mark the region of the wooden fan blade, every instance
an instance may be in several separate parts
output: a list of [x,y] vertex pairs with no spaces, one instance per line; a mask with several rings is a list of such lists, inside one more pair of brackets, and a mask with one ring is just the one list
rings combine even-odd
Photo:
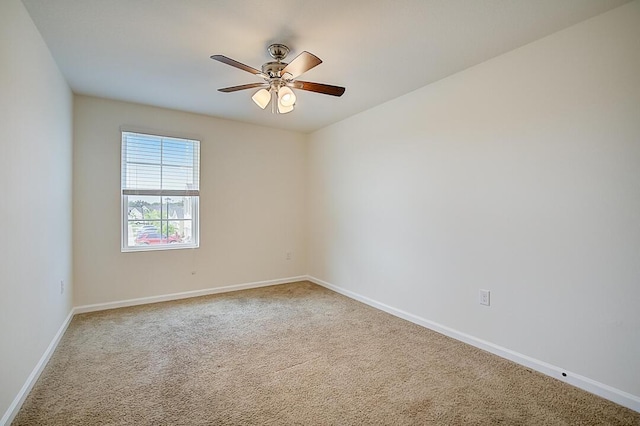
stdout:
[[217,90],[223,92],[227,93],[248,89],[260,87],[268,87],[268,84],[264,83],[250,83],[252,84],[247,84],[243,85],[228,87],[219,89]]
[[293,79],[323,62],[319,58],[312,54],[306,51],[303,51],[290,63],[281,71],[281,75],[285,76],[285,72],[291,74],[291,79]]
[[227,57],[223,55],[213,55],[209,58],[226,64],[242,70],[262,77],[268,77],[259,70],[246,65]]
[[315,92],[339,97],[343,95],[346,89],[347,88],[342,87],[324,84],[319,83],[302,81],[298,80],[290,83],[290,86],[297,89]]

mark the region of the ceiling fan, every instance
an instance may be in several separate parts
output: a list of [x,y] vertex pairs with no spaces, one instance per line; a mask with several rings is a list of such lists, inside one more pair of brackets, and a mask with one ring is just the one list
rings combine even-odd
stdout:
[[322,60],[307,51],[303,51],[289,63],[282,62],[290,51],[288,47],[282,44],[271,44],[267,49],[270,55],[275,61],[271,61],[262,65],[261,70],[256,69],[222,55],[212,55],[212,59],[248,72],[264,79],[262,82],[222,88],[217,90],[227,93],[248,89],[261,88],[252,97],[253,101],[264,110],[271,101],[271,110],[274,114],[291,112],[294,108],[296,96],[292,89],[298,89],[340,97],[347,90],[342,87],[312,82],[297,80],[299,76],[320,64]]

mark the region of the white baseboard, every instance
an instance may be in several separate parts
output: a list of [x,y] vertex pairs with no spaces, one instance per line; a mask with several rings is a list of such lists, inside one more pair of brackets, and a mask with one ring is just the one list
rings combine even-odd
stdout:
[[74,313],[73,309],[72,309],[57,332],[42,356],[7,410],[0,420],[0,426],[9,425],[13,420],[17,414],[29,393],[33,387],[52,355],[73,317]]
[[386,312],[484,350],[567,383],[636,411],[640,413],[640,397],[628,393],[577,374],[569,372],[558,367],[477,338],[390,306],[321,280],[312,276],[297,276],[287,278],[233,285],[221,287],[163,295],[105,303],[80,306],[73,308],[61,326],[16,397],[0,420],[0,426],[8,425],[14,419],[23,403],[42,372],[75,314],[181,299],[288,283],[307,280]]
[[140,305],[169,301],[208,295],[269,286],[307,280],[307,276],[296,276],[287,278],[247,283],[198,290],[176,293],[154,296],[103,303],[78,306],[74,308],[73,313],[77,314]]
[[568,371],[561,368],[480,339],[418,316],[390,306],[311,276],[306,276],[307,280],[341,294],[398,317],[409,321],[486,351],[572,385],[586,391],[604,398],[640,413],[640,397],[609,386],[591,379]]

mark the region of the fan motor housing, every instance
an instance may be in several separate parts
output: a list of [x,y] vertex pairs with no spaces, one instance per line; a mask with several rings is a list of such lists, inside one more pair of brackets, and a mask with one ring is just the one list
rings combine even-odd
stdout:
[[281,71],[289,64],[282,62],[272,61],[274,62],[268,62],[262,65],[262,72],[272,77],[281,77]]

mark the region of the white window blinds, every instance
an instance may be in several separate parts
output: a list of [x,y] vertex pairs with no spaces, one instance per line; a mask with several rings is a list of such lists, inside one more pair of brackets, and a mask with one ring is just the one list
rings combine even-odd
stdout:
[[196,140],[183,139],[129,132],[122,132],[122,195],[134,195],[181,196],[199,196],[199,182],[200,142]]

